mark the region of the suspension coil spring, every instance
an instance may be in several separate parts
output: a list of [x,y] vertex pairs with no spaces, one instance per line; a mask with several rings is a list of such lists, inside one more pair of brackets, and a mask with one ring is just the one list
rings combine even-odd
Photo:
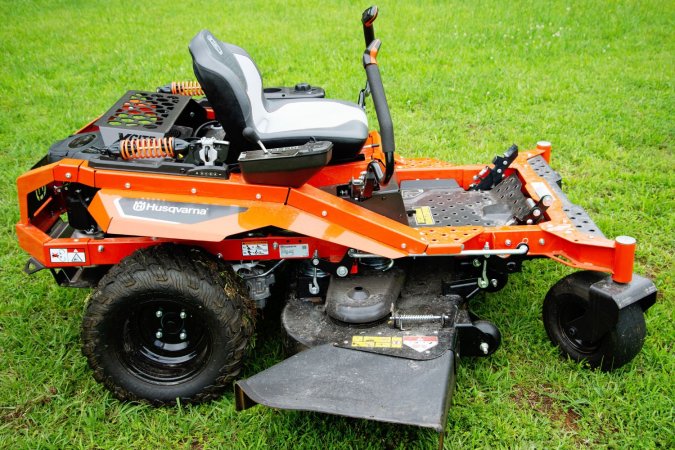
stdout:
[[123,159],[128,160],[134,159],[174,157],[175,142],[173,137],[167,138],[137,138],[125,139],[120,141],[120,153]]
[[438,321],[443,328],[451,316],[444,314],[439,315],[425,314],[401,314],[397,312],[393,312],[388,323],[396,328],[398,328],[403,331],[405,330],[405,325],[408,324],[424,322],[431,322]]
[[203,90],[200,85],[198,81],[184,81],[180,82],[171,82],[171,90],[172,94],[187,96],[203,96],[204,94]]

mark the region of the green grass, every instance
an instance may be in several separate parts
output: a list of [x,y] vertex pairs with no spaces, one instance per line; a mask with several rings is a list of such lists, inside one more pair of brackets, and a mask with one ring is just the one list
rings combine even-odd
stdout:
[[[514,142],[527,149],[543,138],[554,143],[553,166],[564,175],[566,189],[572,200],[586,207],[608,236],[628,234],[638,238],[637,271],[652,277],[660,291],[658,303],[647,313],[648,336],[643,350],[631,364],[613,373],[598,373],[561,359],[548,342],[540,319],[541,302],[550,285],[571,270],[548,261],[531,262],[501,293],[477,300],[475,310],[502,328],[503,346],[492,358],[461,361],[454,404],[448,418],[447,448],[491,447],[548,448],[605,447],[609,448],[675,447],[674,420],[674,216],[673,147],[675,104],[675,4],[671,1],[624,2],[516,1],[436,2],[432,5],[382,1],[376,32],[384,43],[379,60],[397,133],[397,147],[403,156],[433,156],[459,163],[486,163]],[[183,2],[173,5],[154,2],[55,1],[31,2],[1,0],[0,69],[0,335],[0,448],[373,448],[433,448],[435,433],[420,429],[261,408],[235,414],[231,393],[212,404],[164,409],[118,402],[93,380],[79,349],[79,326],[87,291],[57,288],[47,272],[28,277],[20,271],[27,255],[18,248],[12,225],[18,220],[15,179],[46,153],[51,142],[63,138],[110,107],[127,89],[151,89],[172,80],[193,79],[187,43],[201,28],[209,28],[221,39],[244,46],[258,62],[268,85],[290,85],[301,80],[324,86],[331,97],[354,100],[365,79],[359,60],[363,44],[358,17],[367,4],[360,2]],[[270,320],[247,360],[246,376],[282,358],[275,323]]]

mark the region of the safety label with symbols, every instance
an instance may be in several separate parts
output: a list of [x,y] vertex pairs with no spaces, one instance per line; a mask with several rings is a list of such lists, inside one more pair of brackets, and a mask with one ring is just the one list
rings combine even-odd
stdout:
[[50,251],[50,261],[53,263],[86,263],[86,254],[84,249],[65,248],[51,248]]
[[269,247],[267,242],[246,242],[242,244],[242,256],[265,256],[269,254]]
[[430,207],[424,206],[425,207],[415,208],[415,220],[417,225],[434,225],[435,223]]
[[378,336],[353,336],[351,344],[352,347],[361,348],[402,348],[402,337]]
[[438,345],[438,336],[403,336],[403,344],[415,350],[420,353],[430,349]]

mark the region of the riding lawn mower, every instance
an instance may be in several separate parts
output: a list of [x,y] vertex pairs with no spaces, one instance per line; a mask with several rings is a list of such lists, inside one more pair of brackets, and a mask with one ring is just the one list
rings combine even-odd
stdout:
[[[70,136],[53,144],[44,158],[17,180],[21,221],[15,226],[21,247],[31,255],[24,269],[28,275],[47,268],[60,286],[93,288],[82,323],[82,348],[95,377],[119,399],[165,405],[210,401],[233,387],[238,411],[260,404],[274,408],[310,411],[444,430],[459,356],[488,357],[498,349],[502,336],[495,325],[476,316],[468,305],[479,295],[500,290],[530,259],[547,258],[580,270],[559,280],[545,295],[542,320],[549,337],[565,356],[606,372],[628,364],[641,349],[646,332],[644,314],[657,298],[653,282],[633,273],[636,240],[626,235],[608,239],[582,207],[573,203],[562,190],[562,177],[550,167],[551,144],[542,140],[526,152],[513,145],[487,165],[454,165],[434,159],[402,158],[395,153],[394,130],[378,66],[380,43],[373,30],[378,7],[369,7],[361,16],[366,46],[362,59],[368,80],[356,103],[327,99],[323,89],[303,82],[291,87],[265,87],[258,68],[246,50],[220,40],[204,29],[189,44],[196,81],[167,84],[151,91],[129,90],[104,114]],[[281,321],[288,358],[247,379],[238,380],[259,309],[263,311],[279,286],[285,293]],[[365,108],[369,98],[374,106],[380,131],[369,131]]]

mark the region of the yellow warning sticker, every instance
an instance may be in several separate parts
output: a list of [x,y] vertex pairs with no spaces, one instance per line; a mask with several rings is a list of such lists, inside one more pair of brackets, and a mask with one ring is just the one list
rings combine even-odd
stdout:
[[415,218],[417,225],[434,225],[435,223],[430,207],[426,206],[415,209]]
[[376,336],[353,336],[351,344],[352,347],[363,348],[402,348],[402,337]]

